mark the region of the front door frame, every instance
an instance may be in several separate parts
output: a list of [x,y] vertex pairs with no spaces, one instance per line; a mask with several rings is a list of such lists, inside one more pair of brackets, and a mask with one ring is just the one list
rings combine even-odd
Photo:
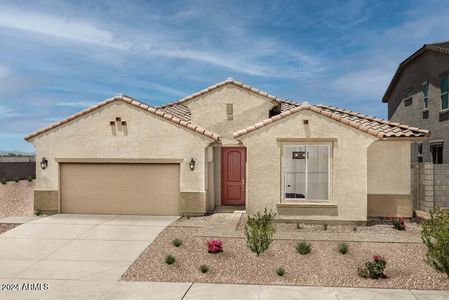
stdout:
[[[246,171],[247,151],[246,147],[238,146],[239,147],[233,146],[227,147],[221,147],[221,206],[245,206],[246,202],[246,184],[247,180]],[[233,203],[226,199],[226,192],[225,188],[226,180],[225,182],[227,168],[225,167],[226,161],[226,157],[225,152],[230,149],[240,149],[242,152],[244,157],[241,161],[240,168],[240,173],[242,174],[243,178],[240,185],[242,190],[241,199],[239,202],[236,201]]]

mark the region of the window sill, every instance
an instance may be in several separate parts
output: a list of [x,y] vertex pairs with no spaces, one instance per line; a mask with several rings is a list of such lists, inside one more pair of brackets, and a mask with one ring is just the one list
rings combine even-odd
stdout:
[[428,108],[425,108],[421,111],[426,112],[430,111],[429,110]]
[[300,202],[300,200],[284,200],[284,202],[280,203],[277,204],[278,207],[285,208],[332,208],[337,207],[337,204],[332,202],[324,201],[319,201],[321,202],[315,201],[310,201]]
[[441,114],[448,113],[449,111],[449,109],[445,109],[443,110],[442,110],[438,113]]

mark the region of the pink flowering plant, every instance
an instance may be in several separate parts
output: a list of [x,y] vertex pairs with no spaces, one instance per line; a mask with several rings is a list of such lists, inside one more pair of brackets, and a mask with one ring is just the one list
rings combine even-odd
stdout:
[[208,253],[212,253],[214,254],[223,252],[223,245],[222,241],[218,240],[211,240],[213,241],[208,241],[207,244],[208,249]]
[[386,278],[384,271],[387,263],[385,259],[381,256],[375,255],[377,256],[373,256],[372,260],[366,262],[364,267],[362,268],[363,267],[358,268],[358,275],[364,278],[378,279],[382,278]]
[[394,218],[392,221],[393,227],[397,230],[401,230],[401,231],[406,229],[406,227],[404,219],[400,217],[401,218]]

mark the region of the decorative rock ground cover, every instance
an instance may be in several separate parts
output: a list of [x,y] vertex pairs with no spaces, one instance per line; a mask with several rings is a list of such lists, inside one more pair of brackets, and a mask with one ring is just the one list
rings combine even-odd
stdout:
[[[300,256],[296,251],[295,246],[298,241],[292,240],[274,240],[269,249],[258,257],[247,248],[244,238],[228,238],[198,236],[202,228],[189,227],[189,221],[183,220],[183,227],[176,221],[175,226],[167,227],[122,276],[122,280],[135,281],[170,281],[224,283],[269,284],[316,286],[361,287],[449,290],[449,281],[446,275],[436,272],[424,261],[426,249],[422,243],[394,243],[348,242],[349,252],[344,256],[338,252],[339,241],[312,241],[312,250],[310,254]],[[385,274],[388,278],[379,280],[361,278],[357,273],[357,268],[376,255],[380,255],[386,259],[387,263]],[[213,254],[208,253],[207,241],[218,238],[223,242],[223,253]],[[163,261],[167,255],[172,255],[177,259],[174,264],[168,265]],[[177,238],[183,241],[180,247],[173,246],[172,241]],[[206,265],[210,268],[207,273],[201,273],[200,265]],[[278,276],[276,271],[281,267],[285,270],[285,276]]]

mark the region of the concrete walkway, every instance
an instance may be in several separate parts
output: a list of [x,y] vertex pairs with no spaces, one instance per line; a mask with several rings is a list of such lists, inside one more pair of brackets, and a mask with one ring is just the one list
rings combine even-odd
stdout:
[[7,280],[1,279],[0,284],[17,284],[21,286],[27,283],[35,283],[48,284],[48,290],[42,291],[17,290],[9,291],[0,291],[0,299],[28,299],[101,300],[110,299],[125,300],[150,299],[179,300],[183,299],[226,300],[252,299],[257,300],[285,300],[289,299],[308,300],[347,300],[352,299],[375,300],[449,300],[449,292],[443,291],[400,290],[388,289],[370,289],[348,288],[313,287],[259,285],[243,285],[169,282],[129,282],[58,280],[35,280],[11,279]]

